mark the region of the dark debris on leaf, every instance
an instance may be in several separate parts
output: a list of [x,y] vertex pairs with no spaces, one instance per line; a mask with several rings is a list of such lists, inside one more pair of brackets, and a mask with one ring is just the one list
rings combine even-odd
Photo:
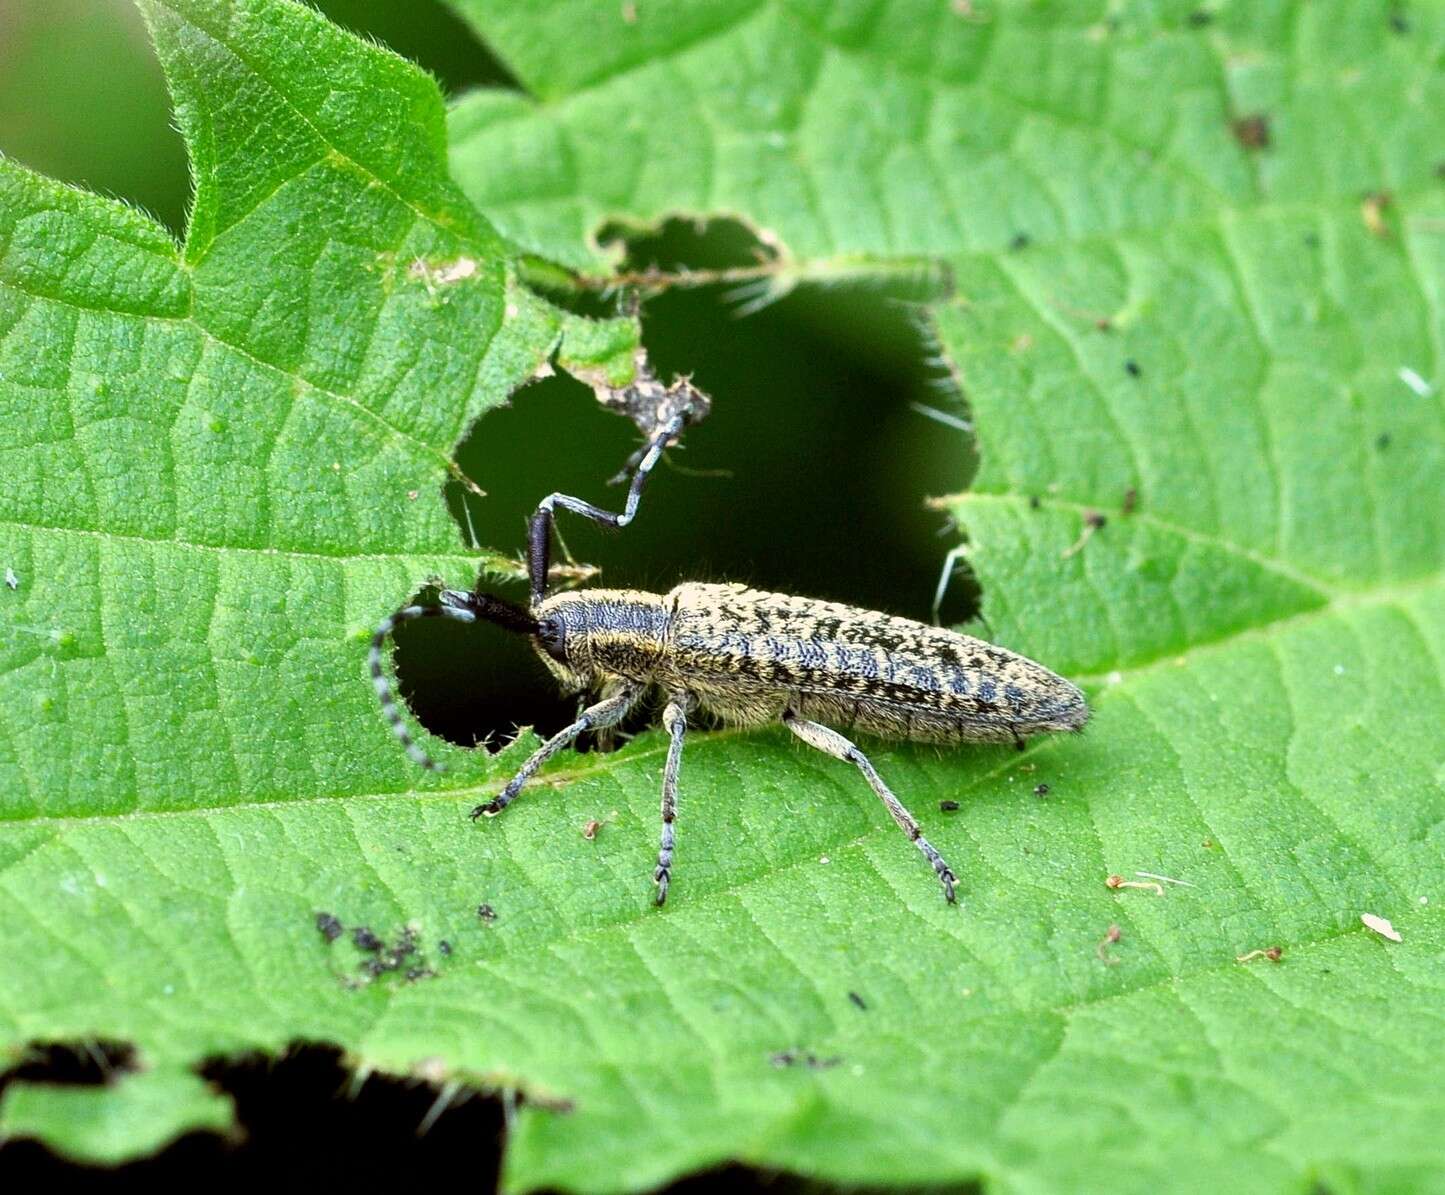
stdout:
[[[352,931],[351,940],[355,947],[367,955],[355,966],[362,979],[343,978],[342,982],[350,988],[363,987],[389,973],[402,973],[408,982],[431,977],[437,974],[421,953],[419,930],[413,925],[407,925],[392,939],[385,939],[367,926],[358,926]],[[342,929],[340,921],[327,913],[329,920],[324,927],[318,914],[318,926],[324,934],[333,926],[338,937]],[[438,947],[443,955],[450,955],[452,948],[449,942],[442,940]]]
[[776,1068],[783,1069],[800,1065],[812,1070],[829,1070],[843,1063],[843,1057],[834,1055],[823,1058],[812,1052],[796,1049],[790,1049],[769,1054],[769,1062]]
[[1265,114],[1257,113],[1235,119],[1230,126],[1236,140],[1244,149],[1256,151],[1269,148],[1272,140],[1269,117]]
[[315,926],[328,943],[336,941],[344,931],[344,926],[333,914],[325,912],[316,912],[315,917]]

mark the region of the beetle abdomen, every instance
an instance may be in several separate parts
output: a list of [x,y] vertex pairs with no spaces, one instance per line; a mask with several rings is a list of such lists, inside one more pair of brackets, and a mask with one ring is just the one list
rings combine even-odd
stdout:
[[1079,729],[1090,713],[1079,689],[1027,657],[950,630],[840,604],[754,590],[739,585],[689,584],[680,585],[668,594],[673,606],[666,667],[724,721],[748,724],[773,720],[785,709],[839,728],[853,728],[885,738],[943,742],[978,740],[1006,741],[1039,732]]

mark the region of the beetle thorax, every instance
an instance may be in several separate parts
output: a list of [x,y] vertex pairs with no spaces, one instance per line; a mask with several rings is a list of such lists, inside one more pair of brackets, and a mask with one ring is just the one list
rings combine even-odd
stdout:
[[666,650],[671,621],[671,602],[661,595],[631,590],[587,590],[550,596],[533,609],[542,630],[537,637],[538,650],[553,673],[570,689],[586,689],[617,676],[642,682],[650,679]]

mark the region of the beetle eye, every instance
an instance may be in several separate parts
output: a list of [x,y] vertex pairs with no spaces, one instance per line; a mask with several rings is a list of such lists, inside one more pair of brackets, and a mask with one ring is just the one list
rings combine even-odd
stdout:
[[566,663],[565,638],[560,620],[553,618],[545,618],[539,621],[536,633],[536,639],[549,656],[561,663]]

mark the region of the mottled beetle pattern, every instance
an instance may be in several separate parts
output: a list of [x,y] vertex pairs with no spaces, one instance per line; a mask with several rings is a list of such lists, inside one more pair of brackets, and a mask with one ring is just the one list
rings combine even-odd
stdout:
[[759,726],[781,722],[805,743],[855,766],[935,872],[948,902],[955,901],[956,876],[858,746],[842,732],[947,745],[993,741],[1022,743],[1030,734],[1080,730],[1090,715],[1083,694],[1074,685],[1022,655],[947,629],[836,603],[760,591],[738,584],[684,583],[661,595],[638,591],[598,589],[547,594],[552,519],[558,506],[614,527],[631,522],[649,471],[697,411],[668,390],[674,404],[639,457],[621,515],[558,493],[543,500],[531,522],[529,537],[530,607],[525,609],[487,594],[443,589],[438,606],[409,606],[383,621],[373,637],[369,665],[387,719],[413,759],[429,769],[438,766],[410,739],[381,663],[385,640],[399,622],[438,615],[466,622],[487,621],[528,636],[545,664],[568,691],[599,695],[573,723],[540,746],[496,797],[473,810],[471,817],[494,816],[506,808],[543,764],[586,732],[615,727],[651,689],[667,695],[662,720],[670,738],[662,785],[660,850],[654,876],[658,905],[667,899],[674,862],[677,797],[683,743],[689,717],[703,713],[726,725]]

